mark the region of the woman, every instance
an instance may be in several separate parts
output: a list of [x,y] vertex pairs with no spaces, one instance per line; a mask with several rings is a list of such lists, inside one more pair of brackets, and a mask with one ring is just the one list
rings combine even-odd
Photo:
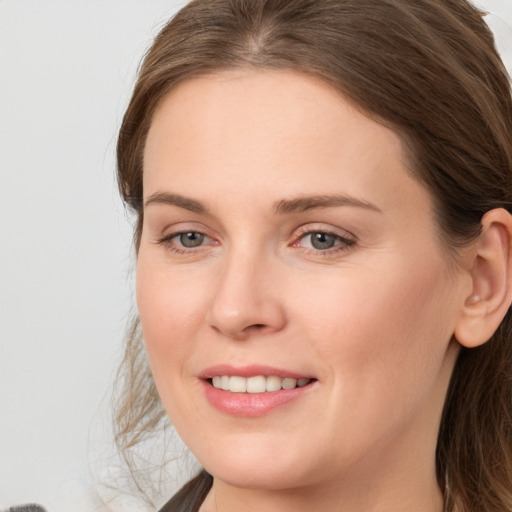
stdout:
[[[136,213],[137,299],[139,314],[128,341],[125,366],[131,375],[118,418],[120,446],[133,445],[162,419],[160,400],[173,425],[205,469],[164,506],[163,511],[310,510],[339,511],[512,511],[511,393],[512,205],[512,106],[509,81],[481,13],[464,0],[199,0],[191,2],[160,32],[145,59],[117,141],[121,196]],[[140,328],[145,342],[152,378],[142,355]]]

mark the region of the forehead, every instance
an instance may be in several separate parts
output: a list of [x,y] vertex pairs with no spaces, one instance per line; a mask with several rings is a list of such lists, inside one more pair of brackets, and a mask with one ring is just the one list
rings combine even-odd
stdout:
[[340,192],[359,196],[363,191],[369,201],[376,202],[377,196],[386,196],[388,201],[407,193],[413,202],[425,191],[410,175],[402,141],[396,133],[360,112],[333,87],[317,78],[297,72],[285,70],[272,71],[238,70],[191,79],[180,84],[166,96],[155,113],[148,135],[144,157],[144,193],[146,197],[166,187],[179,188],[180,193],[207,200],[215,187],[222,187],[223,191],[252,200],[256,191],[275,197],[285,190],[289,195],[312,194],[324,194],[338,187]]
[[[371,139],[397,151],[401,151],[401,141],[396,133],[373,121],[359,111],[336,89],[324,81],[311,75],[291,70],[267,70],[239,69],[220,72],[187,80],[179,84],[162,100],[153,117],[148,139],[153,139],[157,130],[173,131],[177,146],[184,140],[214,141],[215,136],[230,134],[236,141],[240,136],[258,141],[260,136],[272,130],[274,134],[293,141],[328,139],[340,134],[346,142],[345,146]],[[352,130],[356,125],[361,129],[351,137]],[[337,132],[331,133],[335,126]]]

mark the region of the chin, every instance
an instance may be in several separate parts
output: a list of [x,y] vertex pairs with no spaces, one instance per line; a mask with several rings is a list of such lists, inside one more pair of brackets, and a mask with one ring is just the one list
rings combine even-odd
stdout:
[[300,486],[303,481],[311,483],[316,473],[312,456],[305,455],[303,448],[284,443],[282,439],[264,440],[258,440],[247,436],[246,442],[238,442],[228,438],[225,443],[220,442],[208,450],[199,450],[203,453],[194,453],[199,461],[206,470],[216,478],[228,484],[236,487],[269,490],[285,489]]
[[291,467],[285,464],[281,464],[279,460],[274,457],[263,462],[259,461],[258,462],[229,458],[222,459],[218,464],[214,462],[203,467],[215,478],[224,482],[232,486],[247,489],[270,490],[275,490],[290,489],[301,485],[301,482],[309,480],[297,467]]

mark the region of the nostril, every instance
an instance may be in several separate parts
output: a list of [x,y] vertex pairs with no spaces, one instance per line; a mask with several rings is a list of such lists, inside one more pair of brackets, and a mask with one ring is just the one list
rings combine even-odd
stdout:
[[253,324],[244,330],[247,332],[257,332],[264,331],[269,327],[265,324]]

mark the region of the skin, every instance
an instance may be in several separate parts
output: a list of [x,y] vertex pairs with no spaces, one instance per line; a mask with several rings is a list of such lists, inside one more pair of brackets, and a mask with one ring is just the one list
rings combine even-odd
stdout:
[[[174,426],[200,462],[214,477],[214,487],[200,511],[292,511],[441,512],[442,500],[435,474],[435,448],[441,412],[459,346],[453,336],[463,305],[472,291],[471,276],[453,263],[440,240],[428,191],[412,177],[402,142],[394,132],[363,115],[327,84],[296,72],[238,70],[190,80],[171,91],[154,115],[144,154],[144,221],[137,268],[137,299],[148,356],[160,396]],[[216,410],[205,397],[199,374],[209,366],[223,363],[236,365],[265,364],[316,377],[317,381],[307,394],[258,418],[235,417]],[[330,195],[349,196],[354,203],[276,212],[276,204],[283,200]],[[310,231],[333,233],[335,246],[328,250],[313,249]],[[191,211],[192,203],[171,204],[153,200],[161,193],[178,195],[201,204],[205,211]],[[183,248],[178,233],[197,232],[206,235],[199,247]]]

